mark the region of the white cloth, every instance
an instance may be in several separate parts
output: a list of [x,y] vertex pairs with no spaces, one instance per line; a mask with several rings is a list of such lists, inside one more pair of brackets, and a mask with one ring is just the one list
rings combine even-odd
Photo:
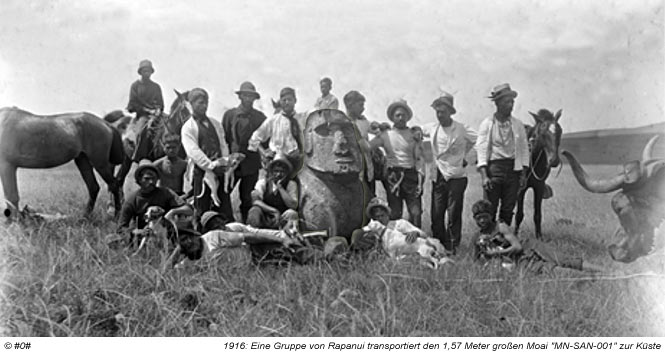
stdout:
[[402,233],[405,234],[416,231],[421,237],[425,238],[430,237],[426,233],[406,220],[404,219],[400,219],[394,220],[389,221],[386,227],[397,231]]
[[465,124],[453,120],[449,127],[444,127],[438,122],[424,126],[423,130],[425,137],[430,137],[432,145],[433,158],[434,162],[430,166],[430,179],[436,182],[438,169],[446,181],[455,178],[461,178],[467,176],[466,171],[463,165],[463,161],[466,156],[473,147],[477,139],[477,132]]
[[[266,191],[269,185],[272,186],[273,190],[268,192],[275,194],[277,192],[277,188],[276,184],[268,184],[267,179],[263,178],[258,180],[252,192],[252,196],[257,199],[263,200]],[[298,187],[296,181],[290,180],[287,184],[286,188],[288,195],[292,197],[296,202],[298,199]]]
[[[298,144],[291,132],[291,123],[288,117],[284,116],[281,112],[273,116],[266,119],[259,128],[254,131],[248,143],[248,150],[253,151],[257,151],[260,144],[266,141],[270,140],[269,145],[269,149],[277,153],[281,153],[287,155],[298,150]],[[300,127],[301,132],[305,127]]]
[[[501,143],[500,137],[493,133],[494,126],[499,124],[492,116],[484,119],[481,123],[478,131],[478,135],[475,148],[478,155],[478,160],[477,167],[487,166],[493,149],[490,146],[490,139],[493,147]],[[530,155],[528,145],[526,131],[522,122],[511,116],[510,120],[515,149],[514,157],[515,161],[514,166],[514,171],[521,171],[525,166],[528,167]]]
[[410,128],[402,129],[396,129],[394,128],[383,132],[378,136],[373,139],[370,143],[371,147],[382,147],[386,154],[386,161],[388,166],[407,169],[416,168],[424,176],[422,151],[421,147],[416,141]]
[[317,109],[338,109],[339,103],[337,98],[331,93],[330,93],[324,97],[318,97],[315,103],[314,107]]
[[[188,171],[190,171],[194,164],[204,170],[212,170],[215,166],[210,158],[206,156],[199,146],[198,139],[198,126],[193,118],[189,118],[183,125],[181,131],[181,141],[186,154],[188,158]],[[217,134],[222,154],[221,158],[230,156],[228,146],[225,140],[225,136],[223,128],[220,122],[209,117],[207,122],[213,126]]]

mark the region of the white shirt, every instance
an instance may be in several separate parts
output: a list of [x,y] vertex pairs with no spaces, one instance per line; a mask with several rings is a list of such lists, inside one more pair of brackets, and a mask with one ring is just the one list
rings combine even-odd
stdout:
[[449,127],[445,127],[437,122],[423,127],[424,136],[431,138],[434,163],[430,165],[430,178],[435,182],[437,178],[437,168],[446,181],[456,178],[461,178],[466,176],[466,171],[463,165],[463,161],[468,153],[473,147],[477,139],[477,132],[468,126],[459,122],[453,120]]
[[324,97],[318,97],[315,103],[314,108],[319,109],[338,109],[339,103],[337,98],[331,93],[330,93]]
[[386,156],[386,162],[389,167],[395,167],[407,169],[416,168],[424,176],[422,148],[416,141],[410,128],[402,129],[397,129],[393,128],[381,133],[370,142],[371,147],[381,147],[385,150]]
[[[269,186],[273,187],[270,193],[274,194],[278,193],[277,187],[275,183],[271,184],[268,184],[268,180],[265,178],[263,178],[258,180],[252,192],[252,197],[261,200],[263,200],[265,193]],[[296,181],[291,180],[287,183],[286,190],[288,194],[296,201],[298,201],[298,187]]]
[[[287,155],[298,150],[298,144],[291,132],[291,123],[289,119],[281,113],[275,115],[266,119],[259,128],[254,131],[248,142],[248,150],[257,152],[259,144],[269,140],[269,149],[277,153],[281,153]],[[300,127],[300,131],[302,132],[304,127]]]
[[[481,123],[478,131],[478,135],[475,148],[478,155],[478,161],[477,165],[479,168],[487,165],[491,159],[490,157],[499,157],[492,152],[496,149],[496,145],[503,143],[509,143],[509,138],[503,142],[501,141],[502,137],[497,137],[494,127],[499,124],[492,116],[484,119]],[[511,116],[510,123],[514,144],[514,171],[521,171],[524,166],[529,166],[530,155],[528,145],[526,132],[523,123],[519,120]],[[502,156],[510,153],[503,151]]]
[[[181,141],[189,162],[188,171],[191,171],[192,164],[195,164],[203,170],[211,170],[215,167],[212,160],[206,156],[199,146],[198,141],[198,126],[193,118],[189,118],[183,125],[181,131]],[[213,126],[217,134],[222,153],[222,157],[228,157],[229,153],[228,146],[225,140],[225,136],[223,128],[220,122],[212,118],[208,118],[208,122]]]

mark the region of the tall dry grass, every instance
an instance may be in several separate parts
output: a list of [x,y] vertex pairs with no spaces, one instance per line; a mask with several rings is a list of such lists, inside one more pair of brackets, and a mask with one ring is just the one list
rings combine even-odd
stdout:
[[[21,171],[19,178],[23,202],[49,213],[65,213],[72,218],[46,225],[22,227],[15,225],[0,227],[0,270],[2,277],[0,304],[0,334],[11,336],[409,336],[665,336],[665,306],[662,300],[663,276],[623,277],[632,274],[653,273],[663,275],[665,268],[662,252],[626,265],[612,262],[604,250],[618,224],[609,204],[610,196],[589,194],[579,188],[567,169],[551,181],[556,197],[545,202],[543,228],[546,239],[564,252],[583,256],[594,263],[603,265],[621,277],[589,278],[572,271],[564,271],[551,275],[532,275],[474,263],[464,255],[457,256],[457,263],[432,272],[411,262],[396,263],[382,258],[281,268],[256,268],[250,265],[236,267],[196,268],[160,273],[159,268],[122,252],[107,248],[101,238],[115,228],[102,211],[107,195],[102,193],[95,217],[89,220],[74,218],[83,209],[86,193],[76,171],[68,166],[48,171]],[[471,171],[464,218],[463,254],[473,227],[469,214],[471,203],[480,197],[479,180]],[[590,173],[599,176],[618,170],[614,167],[596,167]],[[522,233],[533,233],[530,206]],[[429,187],[427,183],[423,205],[429,211]],[[428,230],[430,218],[426,213],[422,225]]]

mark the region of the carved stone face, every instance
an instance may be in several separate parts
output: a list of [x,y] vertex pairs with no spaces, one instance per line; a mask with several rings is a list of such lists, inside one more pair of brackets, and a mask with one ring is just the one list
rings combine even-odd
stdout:
[[361,152],[356,136],[353,125],[348,117],[342,112],[338,110],[326,109],[313,112],[308,116],[305,131],[305,164],[313,170],[335,174],[358,174],[362,168]]

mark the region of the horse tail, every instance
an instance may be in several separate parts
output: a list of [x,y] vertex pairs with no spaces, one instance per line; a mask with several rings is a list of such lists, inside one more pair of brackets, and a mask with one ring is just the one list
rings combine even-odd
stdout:
[[125,155],[121,136],[117,129],[110,127],[112,131],[112,142],[110,152],[109,160],[111,164],[116,165],[120,164],[124,161]]

